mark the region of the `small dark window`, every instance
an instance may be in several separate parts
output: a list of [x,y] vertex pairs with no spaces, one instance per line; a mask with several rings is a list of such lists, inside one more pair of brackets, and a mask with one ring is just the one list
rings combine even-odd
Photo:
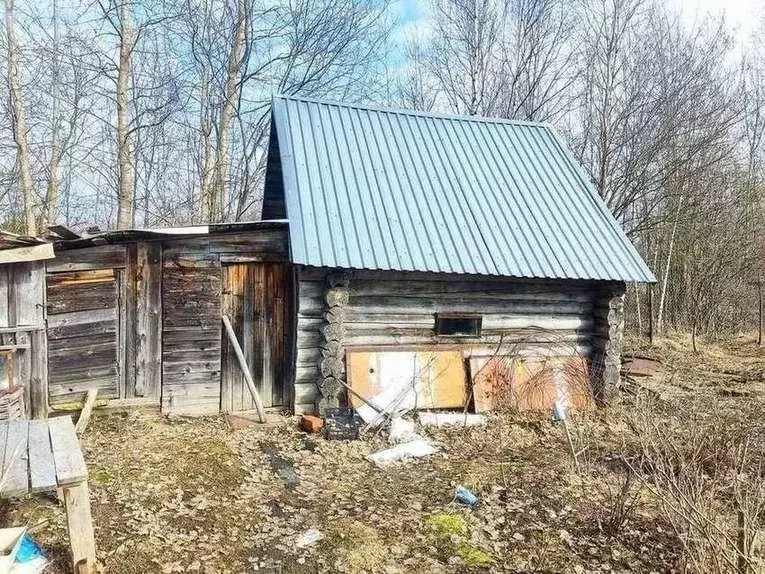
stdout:
[[482,317],[473,315],[452,315],[436,314],[435,329],[436,334],[440,336],[459,337],[479,337],[481,332],[481,327]]

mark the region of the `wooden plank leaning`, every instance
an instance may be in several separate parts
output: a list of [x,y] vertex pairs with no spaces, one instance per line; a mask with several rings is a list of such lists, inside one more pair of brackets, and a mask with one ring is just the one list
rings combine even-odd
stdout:
[[238,362],[243,374],[246,383],[255,403],[258,416],[260,422],[265,424],[266,418],[261,399],[256,388],[249,368],[229,318],[225,315],[222,315],[222,320],[226,329],[230,342],[235,352]]
[[88,390],[85,402],[75,427],[76,433],[77,435],[81,435],[85,430],[89,421],[97,398],[98,392],[97,387],[92,389]]
[[68,528],[73,564],[73,571],[77,574],[96,574],[96,552],[89,496],[89,490],[87,481],[63,487],[63,494],[66,511]]

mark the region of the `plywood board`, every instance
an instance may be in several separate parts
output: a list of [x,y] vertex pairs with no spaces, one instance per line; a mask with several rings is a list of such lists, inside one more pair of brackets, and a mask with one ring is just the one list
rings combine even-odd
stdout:
[[[439,351],[433,350],[422,350],[418,351],[348,351],[347,356],[347,368],[349,384],[355,391],[365,397],[372,398],[389,389],[410,386],[416,389],[414,408],[428,409],[443,408],[458,408],[464,406],[466,395],[466,376],[463,355],[460,350]],[[360,399],[350,394],[350,400],[355,409],[364,404]]]
[[592,396],[586,360],[578,357],[557,358],[504,356],[475,356],[470,358],[470,372],[472,383],[475,412],[485,412],[509,409],[524,411],[551,411],[555,402],[560,402],[563,406],[581,410],[588,408],[592,405]]

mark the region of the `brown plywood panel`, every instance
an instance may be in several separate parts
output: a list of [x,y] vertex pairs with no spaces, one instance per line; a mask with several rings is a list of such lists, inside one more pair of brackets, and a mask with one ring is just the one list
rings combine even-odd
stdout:
[[[425,409],[446,408],[458,408],[464,406],[466,395],[466,375],[462,350],[439,351],[435,350],[417,350],[415,351],[347,351],[347,369],[350,386],[361,395],[370,399],[392,386],[415,385],[417,389],[416,407]],[[349,398],[353,407],[359,407],[364,402],[351,394]]]

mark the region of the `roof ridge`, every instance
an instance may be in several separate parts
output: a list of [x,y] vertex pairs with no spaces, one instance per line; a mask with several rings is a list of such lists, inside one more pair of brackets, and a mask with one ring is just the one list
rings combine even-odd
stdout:
[[370,104],[353,104],[331,100],[327,100],[303,96],[298,96],[282,94],[273,95],[272,100],[280,99],[352,109],[371,111],[382,113],[406,115],[418,117],[482,123],[535,127],[550,129],[554,129],[552,125],[548,122],[521,120],[486,116],[443,113],[400,108],[395,108]]

